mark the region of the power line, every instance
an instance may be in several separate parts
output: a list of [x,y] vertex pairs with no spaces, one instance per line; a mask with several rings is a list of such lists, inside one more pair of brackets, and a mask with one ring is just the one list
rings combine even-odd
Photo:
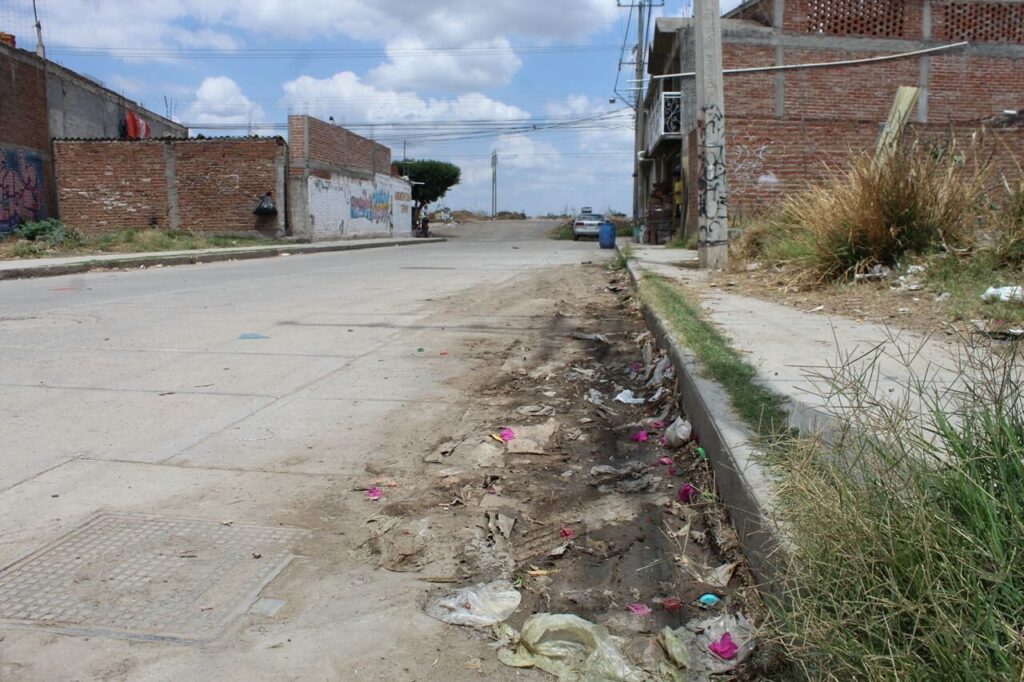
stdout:
[[620,48],[616,45],[561,44],[542,46],[527,46],[497,45],[400,48],[242,48],[229,50],[210,48],[169,48],[69,46],[50,47],[52,53],[78,57],[112,57],[126,59],[140,59],[144,58],[163,59],[186,58],[253,60],[296,59],[377,59],[389,57],[470,56],[504,55],[511,53],[517,55],[577,55],[612,52]]

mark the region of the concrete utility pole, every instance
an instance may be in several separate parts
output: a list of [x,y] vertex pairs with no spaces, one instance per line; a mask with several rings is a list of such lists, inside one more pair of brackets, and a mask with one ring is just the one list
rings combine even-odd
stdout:
[[639,155],[642,150],[644,133],[642,127],[641,105],[643,101],[644,93],[643,81],[644,77],[644,61],[646,56],[644,52],[645,30],[645,0],[640,0],[638,7],[637,38],[636,53],[634,58],[635,64],[636,93],[634,106],[635,118],[635,141],[633,159],[634,164],[633,177],[634,181],[633,204],[633,212],[634,226],[640,221],[640,209],[642,205]]
[[32,4],[33,8],[34,26],[36,30],[36,36],[37,40],[36,49],[36,55],[42,59],[45,59],[45,47],[43,42],[41,22],[39,20],[37,8],[36,4],[36,0],[33,0]]
[[698,137],[697,209],[698,213],[698,253],[700,268],[722,269],[727,265],[728,251],[728,229],[723,88],[720,7],[720,0],[695,0],[696,70],[696,94]]
[[497,151],[496,150],[492,152],[491,162],[492,172],[492,192],[491,213],[492,217],[495,217],[497,213],[497,179],[498,157]]

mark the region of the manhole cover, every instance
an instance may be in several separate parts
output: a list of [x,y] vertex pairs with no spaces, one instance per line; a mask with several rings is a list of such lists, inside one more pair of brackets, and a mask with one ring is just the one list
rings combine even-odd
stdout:
[[136,639],[200,642],[215,638],[231,620],[247,610],[262,589],[294,558],[290,547],[308,531],[212,521],[102,513],[54,543],[0,571],[0,620],[84,634],[103,634]]

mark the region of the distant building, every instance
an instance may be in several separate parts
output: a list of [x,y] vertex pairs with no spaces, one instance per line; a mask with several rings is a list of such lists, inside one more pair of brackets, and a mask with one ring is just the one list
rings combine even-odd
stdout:
[[[730,214],[757,210],[825,175],[827,166],[839,166],[850,153],[873,145],[900,85],[920,87],[921,96],[915,112],[914,131],[927,136],[945,136],[951,131],[966,133],[1008,110],[1024,110],[1024,3],[959,0],[749,0],[722,19],[723,69],[849,61],[902,54],[967,41],[968,47],[873,63],[725,76],[724,100],[726,179]],[[695,181],[697,177],[695,83],[692,77],[652,78],[637,116],[642,154],[637,179],[640,212],[651,226],[671,234],[685,221],[695,230]],[[651,78],[695,71],[694,26],[691,19],[663,18],[657,20],[647,68]],[[993,130],[992,152],[998,167],[1017,174],[1009,150],[1024,159],[1024,128]],[[673,177],[678,168],[683,191],[677,193]]]
[[189,134],[186,128],[141,106],[96,82],[71,70],[16,47],[14,36],[0,32],[0,233],[11,231],[21,222],[58,216],[52,146],[54,138],[100,138],[141,139],[167,137],[184,138]]

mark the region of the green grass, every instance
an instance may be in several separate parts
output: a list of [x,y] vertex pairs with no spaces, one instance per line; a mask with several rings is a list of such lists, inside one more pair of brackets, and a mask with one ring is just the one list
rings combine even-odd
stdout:
[[1018,326],[1024,322],[1024,302],[983,302],[979,296],[989,287],[1021,284],[1024,280],[1024,269],[1008,266],[993,250],[978,250],[969,256],[936,255],[928,259],[925,281],[931,294],[950,293],[950,298],[946,304],[953,318],[960,320],[973,320],[978,319],[1003,322],[1007,326]]
[[572,240],[572,236],[571,221],[554,227],[550,233],[550,238],[556,240]]
[[612,271],[618,271],[625,270],[629,261],[635,256],[632,244],[626,244],[619,247],[614,257],[608,264],[608,269]]
[[707,377],[719,383],[727,393],[735,410],[754,432],[762,436],[776,437],[787,431],[787,415],[782,406],[783,398],[757,382],[757,370],[731,347],[723,335],[701,316],[698,305],[679,287],[659,278],[647,275],[641,281],[639,289],[642,301],[659,312],[667,320],[680,341],[694,353]]
[[0,241],[0,258],[36,258],[83,254],[110,253],[129,253],[152,252],[276,244],[275,240],[245,235],[208,235],[183,231],[174,232],[152,229],[143,230],[124,229],[85,238],[73,231],[68,231],[72,238],[57,240],[49,240],[44,236],[31,240],[19,239],[16,235]]
[[1024,364],[1020,347],[1004,348],[966,347],[957,358],[961,381],[939,388],[911,370],[904,386],[911,400],[874,392],[875,358],[837,368],[827,382],[836,408],[833,415],[845,434],[841,452],[806,439],[787,441],[768,455],[776,473],[776,515],[792,549],[785,599],[774,601],[772,631],[803,678],[817,680],[1021,680],[1024,672]]

